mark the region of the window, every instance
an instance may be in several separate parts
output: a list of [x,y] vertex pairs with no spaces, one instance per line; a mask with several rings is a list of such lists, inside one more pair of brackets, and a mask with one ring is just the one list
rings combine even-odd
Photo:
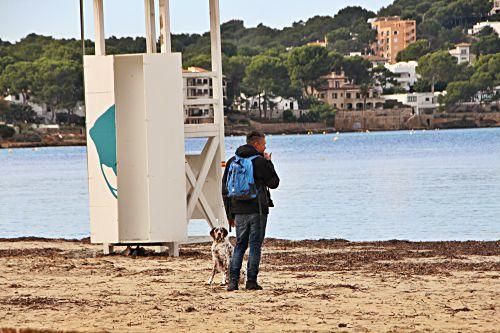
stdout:
[[346,93],[346,98],[351,98],[351,93]]
[[467,54],[467,50],[466,49],[462,49],[461,52],[462,55],[466,55]]
[[339,81],[335,81],[335,88],[339,88],[340,86],[340,85]]
[[343,93],[341,93],[340,95],[341,99],[343,97]]
[[207,84],[208,83],[208,79],[203,79],[203,84]]
[[398,31],[394,31],[394,35],[397,35],[398,33]]
[[427,96],[425,99],[426,102],[429,102],[430,100],[429,96],[428,98]]
[[338,97],[337,93],[333,93],[332,96],[332,98],[337,99]]
[[386,38],[386,43],[389,43],[389,38]]
[[358,100],[361,96],[360,95],[360,93],[356,93],[356,97]]
[[337,106],[336,102],[335,104],[334,102],[333,107],[336,108]]
[[407,102],[416,102],[416,98],[417,100],[416,96],[408,96],[407,98]]
[[345,107],[343,106],[345,105],[341,103],[340,106],[341,104],[341,108]]
[[320,96],[320,98],[324,98],[325,97],[324,93],[321,93]]

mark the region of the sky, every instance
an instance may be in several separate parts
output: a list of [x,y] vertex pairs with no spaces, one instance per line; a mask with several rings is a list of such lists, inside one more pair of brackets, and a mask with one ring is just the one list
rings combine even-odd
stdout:
[[[0,0],[0,39],[15,42],[30,33],[42,34],[60,38],[79,38],[80,34],[79,11],[79,0]],[[282,28],[290,25],[294,22],[307,19],[316,15],[328,15],[333,16],[338,10],[350,5],[357,5],[375,11],[390,3],[394,0],[220,0],[221,23],[233,19],[243,19],[246,27],[253,27],[261,23],[274,28]],[[113,35],[118,37],[129,36],[145,36],[144,9],[144,0],[104,0],[104,12],[105,32],[106,38]],[[201,33],[209,30],[209,23],[208,0],[171,0],[170,4],[172,33]],[[84,0],[85,32],[85,37],[93,40],[93,0]],[[157,8],[159,0],[154,0]]]

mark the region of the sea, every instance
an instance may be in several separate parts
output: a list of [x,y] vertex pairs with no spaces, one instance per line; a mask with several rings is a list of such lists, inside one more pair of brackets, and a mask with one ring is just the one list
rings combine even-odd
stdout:
[[[430,241],[449,240],[500,240],[500,128],[483,129],[432,130],[304,135],[267,135],[267,147],[281,181],[278,189],[270,191],[275,207],[270,210],[266,236],[290,240],[339,238],[355,241],[392,240]],[[55,147],[51,148],[0,150],[0,238],[30,236],[56,238],[82,238],[90,236],[89,225],[88,191],[85,147]],[[204,220],[191,221],[188,227],[189,235],[207,235],[210,229]],[[245,137],[226,137],[225,144],[228,158],[234,154],[235,149],[245,141]],[[185,149],[191,152],[200,151],[204,143],[199,140],[187,140]]]

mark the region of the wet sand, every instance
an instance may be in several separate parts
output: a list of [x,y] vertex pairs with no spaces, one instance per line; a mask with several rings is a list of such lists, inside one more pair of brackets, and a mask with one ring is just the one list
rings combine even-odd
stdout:
[[180,258],[174,258],[152,253],[146,256],[133,258],[125,255],[102,256],[101,246],[88,244],[88,240],[76,241],[27,238],[10,240],[0,238],[0,328],[97,332],[103,331],[242,332],[428,332],[500,332],[500,242],[425,242],[419,243],[400,241],[374,242],[349,242],[341,240],[301,241],[266,240],[259,281],[266,290],[228,292],[218,284],[221,275],[216,276],[217,285],[206,285],[212,266],[209,244],[197,244],[181,247]]

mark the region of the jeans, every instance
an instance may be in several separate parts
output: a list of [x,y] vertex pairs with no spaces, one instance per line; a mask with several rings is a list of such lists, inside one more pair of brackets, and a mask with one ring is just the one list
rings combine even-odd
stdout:
[[243,258],[247,248],[250,247],[249,253],[249,257],[247,265],[247,281],[256,282],[261,258],[261,248],[264,240],[267,221],[267,215],[253,214],[238,214],[235,216],[236,232],[236,236],[237,240],[232,259],[230,269],[230,280],[237,283],[239,279]]

